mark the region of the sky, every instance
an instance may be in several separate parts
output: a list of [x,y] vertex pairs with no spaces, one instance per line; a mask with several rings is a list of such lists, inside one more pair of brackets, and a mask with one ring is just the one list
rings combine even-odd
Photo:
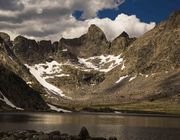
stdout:
[[66,38],[71,38],[78,37],[87,32],[88,28],[91,24],[95,24],[103,30],[108,40],[112,40],[116,38],[121,32],[125,31],[132,37],[138,37],[155,27],[155,25],[164,20],[175,10],[180,10],[180,0],[0,0],[0,31],[8,33],[13,40],[17,35],[22,35],[28,38],[39,40],[50,40],[54,41],[58,40],[63,37]]

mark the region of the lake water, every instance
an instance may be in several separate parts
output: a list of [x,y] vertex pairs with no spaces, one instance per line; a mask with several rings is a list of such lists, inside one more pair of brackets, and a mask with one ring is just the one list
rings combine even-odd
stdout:
[[67,134],[77,135],[82,127],[85,126],[88,130],[91,136],[100,136],[104,137],[115,136],[120,140],[180,140],[180,118],[166,117],[139,116],[126,116],[107,114],[82,114],[74,113],[70,114],[48,113],[0,113],[0,131],[11,130],[22,130],[33,129],[39,131],[47,131],[47,132],[55,130],[59,130],[63,133],[69,133]]

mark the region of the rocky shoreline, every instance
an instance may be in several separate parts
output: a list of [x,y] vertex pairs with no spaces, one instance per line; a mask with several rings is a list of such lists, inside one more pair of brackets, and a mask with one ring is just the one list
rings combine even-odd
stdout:
[[59,132],[61,131],[54,131],[47,133],[40,131],[39,132],[34,130],[30,130],[16,131],[8,131],[4,132],[0,131],[0,139],[3,140],[117,140],[117,138],[115,137],[109,137],[108,139],[103,137],[91,137],[89,134],[88,130],[84,127],[83,126],[79,134],[77,135],[71,135],[64,133]]

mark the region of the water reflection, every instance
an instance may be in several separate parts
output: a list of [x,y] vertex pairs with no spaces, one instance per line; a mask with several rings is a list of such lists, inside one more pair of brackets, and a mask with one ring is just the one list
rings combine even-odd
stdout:
[[134,139],[132,140],[140,139],[144,140],[149,137],[157,138],[161,140],[163,137],[163,140],[170,137],[174,138],[178,138],[180,133],[180,118],[157,117],[133,116],[108,115],[96,114],[69,114],[47,113],[6,113],[0,114],[0,130],[18,130],[33,129],[41,131],[48,131],[59,130],[66,133],[73,134],[78,134],[82,126],[86,126],[92,136],[104,136],[102,137],[115,136],[121,139]]

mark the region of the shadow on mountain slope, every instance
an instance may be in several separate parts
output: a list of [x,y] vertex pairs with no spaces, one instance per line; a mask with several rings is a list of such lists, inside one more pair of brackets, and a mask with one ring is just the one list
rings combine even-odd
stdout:
[[180,93],[180,73],[179,71],[175,73],[174,73],[171,75],[167,77],[163,80],[162,80],[158,86],[159,88],[160,86],[160,90],[156,93],[155,94],[144,98],[145,99],[151,100],[152,101],[160,99],[164,99],[168,98],[168,99],[173,97],[174,96],[178,96]]
[[2,65],[0,65],[0,92],[2,92],[2,94],[16,106],[24,109],[27,111],[34,111],[41,110],[41,111],[49,109],[47,105],[41,97],[39,93],[28,86],[25,81],[24,81],[14,73],[11,71],[7,69]]

